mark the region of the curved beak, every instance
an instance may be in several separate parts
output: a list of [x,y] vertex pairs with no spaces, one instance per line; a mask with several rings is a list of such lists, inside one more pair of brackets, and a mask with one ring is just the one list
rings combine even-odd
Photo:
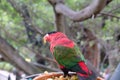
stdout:
[[47,38],[43,37],[43,43],[46,44],[46,39]]
[[47,40],[46,40],[49,35],[47,33],[43,38],[43,43],[46,44]]

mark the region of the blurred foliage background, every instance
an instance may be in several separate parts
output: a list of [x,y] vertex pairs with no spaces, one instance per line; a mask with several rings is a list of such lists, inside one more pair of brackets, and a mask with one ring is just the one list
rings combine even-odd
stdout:
[[[45,58],[42,60],[40,60],[40,63],[51,67],[52,69],[54,61],[51,63],[47,61],[44,62],[44,59],[51,61],[52,56],[51,55],[48,49],[50,47],[46,47],[49,45],[43,45],[42,42],[42,38],[43,34],[41,34],[35,33],[37,34],[33,35],[35,38],[36,39],[31,41],[27,33],[27,29],[25,26],[24,20],[22,15],[16,10],[13,7],[10,3],[9,0],[0,0],[0,36],[1,36],[18,51],[21,56],[28,62],[36,62],[39,55]],[[91,30],[100,41],[101,43],[101,52],[115,56],[117,63],[116,61],[116,66],[120,59],[120,0],[113,0],[110,4],[105,7],[97,16],[97,17],[92,19],[92,18],[81,22],[77,22],[75,23],[68,19],[67,18],[67,23],[69,27],[74,26],[79,23],[83,25],[87,28]],[[54,14],[52,6],[49,4],[47,0],[14,0],[18,6],[26,5],[27,7],[28,12],[33,25],[40,29],[43,33],[46,33],[55,30],[54,23]],[[88,6],[91,1],[92,0],[86,1],[88,0],[67,0],[66,3],[69,7],[76,11],[78,11]],[[14,67],[13,65],[9,64],[9,62],[0,61],[0,69],[5,70],[12,71]],[[81,37],[82,34],[78,34],[80,31],[76,31],[72,32],[77,34],[78,35],[74,37],[77,37],[73,40],[78,41],[78,38]],[[104,68],[105,70],[109,65],[108,63],[104,62]],[[108,46],[106,50],[105,51],[103,45],[109,45],[109,49]],[[57,68],[55,64],[53,68]],[[33,34],[31,31],[29,34]],[[103,68],[100,67],[101,70],[103,70]],[[113,59],[111,58],[110,58],[111,60]],[[116,51],[117,49],[117,53]]]

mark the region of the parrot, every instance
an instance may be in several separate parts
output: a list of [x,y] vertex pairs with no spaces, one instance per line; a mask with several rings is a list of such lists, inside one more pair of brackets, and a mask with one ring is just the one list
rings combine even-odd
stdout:
[[45,35],[43,38],[44,43],[48,42],[50,45],[50,51],[54,57],[55,60],[59,66],[59,68],[63,71],[64,75],[65,76],[69,76],[69,71],[76,72],[77,75],[79,80],[96,80],[96,76],[94,72],[88,68],[88,67],[85,62],[85,59],[83,55],[79,49],[79,48],[76,43],[67,37],[64,33],[56,31],[51,31],[53,32],[50,32],[46,34]]

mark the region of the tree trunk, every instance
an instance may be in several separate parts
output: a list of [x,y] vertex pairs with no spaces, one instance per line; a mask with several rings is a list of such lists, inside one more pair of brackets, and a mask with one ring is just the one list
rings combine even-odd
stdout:
[[83,51],[85,58],[89,60],[97,70],[99,70],[100,62],[100,51],[99,44],[97,38],[92,32],[93,31],[88,30],[90,29],[84,28],[83,32],[84,30],[83,35],[83,36],[85,43]]
[[7,61],[11,63],[11,64],[15,66],[21,70],[22,70],[27,74],[33,74],[41,72],[40,71],[38,68],[32,65],[27,62],[20,56],[18,51],[14,48],[7,42],[1,37],[0,38],[0,53],[2,53],[2,54],[6,60]]
[[[65,23],[65,16],[59,13],[57,13],[55,8],[56,4],[56,0],[54,1],[52,1],[48,0],[49,2],[53,7],[54,12],[55,16],[55,25],[56,31],[59,31],[65,33],[65,26],[66,28]],[[58,3],[60,1],[61,3],[61,0],[58,0]],[[62,3],[64,4],[63,0]]]

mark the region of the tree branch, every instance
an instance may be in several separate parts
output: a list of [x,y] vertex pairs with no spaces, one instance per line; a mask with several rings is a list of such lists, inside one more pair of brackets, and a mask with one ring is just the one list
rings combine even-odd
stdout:
[[102,12],[99,14],[107,16],[114,17],[118,19],[120,19],[120,17],[117,16],[112,14]]
[[6,39],[5,41],[1,36],[0,38],[0,53],[2,53],[2,55],[6,61],[10,62],[11,64],[15,66],[21,70],[23,70],[26,74],[30,74],[39,73],[40,71],[41,70],[36,67],[32,65],[27,62],[19,55],[18,51],[14,48],[7,42],[6,43]]
[[48,0],[51,4],[53,2],[55,6],[56,13],[62,14],[70,18],[71,20],[76,21],[82,21],[87,19],[93,16],[94,14],[96,16],[105,6],[106,5],[107,5],[108,0],[93,0],[93,1],[90,5],[83,9],[77,12],[78,11],[74,11],[69,8],[65,5],[64,5],[62,1],[64,0]]
[[32,64],[39,68],[43,71],[52,71],[53,72],[54,71],[56,72],[61,71],[59,69],[46,67],[46,66],[41,64],[35,63],[30,63]]
[[82,21],[87,19],[91,17],[93,16],[91,15],[96,15],[105,7],[106,3],[107,0],[93,0],[93,2],[87,7],[77,12],[76,10],[76,12],[72,10],[65,5],[61,3],[56,4],[55,11],[56,9],[56,12],[64,15],[70,18],[71,20],[76,21]]
[[64,19],[65,21],[65,16],[61,14],[60,15],[57,11],[56,13],[55,5],[58,3],[60,3],[64,4],[64,1],[62,0],[48,0],[48,1],[53,7],[53,8],[55,15],[55,26],[57,31],[61,31],[61,32],[65,33],[65,22]]
[[28,10],[28,9],[27,5],[24,4],[20,5],[14,0],[7,0],[12,6],[21,16],[23,19],[24,24],[26,29],[27,34],[30,41],[30,42],[34,42],[35,41],[35,37],[38,32],[40,34],[43,35],[43,33],[41,29],[35,26],[37,25],[34,25],[32,19]]

